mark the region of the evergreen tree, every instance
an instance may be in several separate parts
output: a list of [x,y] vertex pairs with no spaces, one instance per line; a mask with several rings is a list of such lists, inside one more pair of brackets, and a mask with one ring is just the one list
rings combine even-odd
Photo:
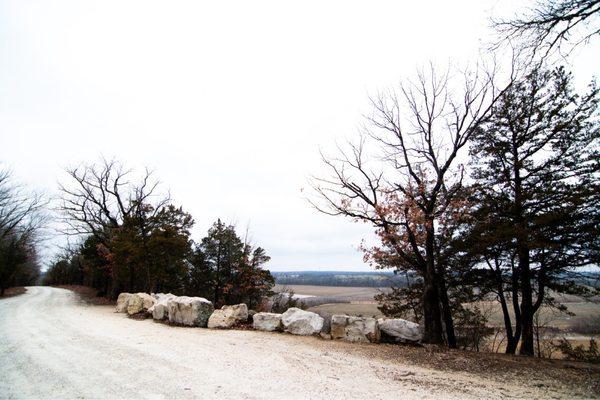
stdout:
[[209,230],[207,236],[201,240],[201,245],[202,251],[205,257],[205,261],[209,268],[210,273],[209,278],[211,285],[212,292],[210,295],[214,304],[227,304],[236,265],[243,258],[243,243],[237,235],[234,226],[225,224],[219,219]]
[[211,299],[215,305],[232,304],[244,302],[251,307],[259,302],[270,290],[274,284],[274,279],[268,270],[261,269],[263,265],[270,259],[262,248],[253,246],[243,241],[236,233],[235,226],[225,224],[219,219],[209,230],[207,235],[201,242],[191,259],[192,265],[190,271],[189,292],[195,295],[200,295]]
[[[520,354],[534,355],[533,317],[542,304],[555,304],[555,300],[549,296],[549,290],[562,292],[585,291],[566,278],[577,268],[598,263],[599,189],[598,172],[600,167],[598,149],[600,130],[597,118],[599,96],[597,87],[592,83],[587,94],[580,96],[573,91],[572,76],[561,67],[553,70],[535,70],[504,93],[487,122],[473,137],[471,153],[474,158],[476,186],[480,206],[476,213],[476,222],[470,229],[471,252],[480,256],[490,272],[486,285],[497,294],[503,308],[508,340],[507,352],[514,353],[520,340]],[[511,299],[516,321],[513,329],[508,310]]]
[[[170,205],[163,207],[156,212],[149,204],[143,204],[135,207],[135,212],[125,217],[122,226],[116,229],[108,245],[109,249],[104,256],[109,262],[115,278],[114,287],[126,286],[127,291],[166,292],[170,291],[180,293],[184,292],[187,276],[187,265],[186,261],[191,249],[190,235],[189,230],[193,224],[193,218],[181,209]],[[118,295],[116,290],[112,296]]]

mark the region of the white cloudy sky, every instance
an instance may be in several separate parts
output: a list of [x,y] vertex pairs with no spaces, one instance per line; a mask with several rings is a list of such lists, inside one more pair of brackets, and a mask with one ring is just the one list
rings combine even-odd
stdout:
[[[366,270],[356,245],[371,232],[366,226],[316,213],[304,199],[308,176],[320,172],[319,148],[330,149],[336,141],[354,136],[368,107],[368,95],[395,84],[426,62],[446,63],[474,59],[488,33],[489,15],[519,9],[523,1],[462,1],[234,1],[54,1],[0,0],[0,160],[19,180],[53,195],[64,166],[97,160],[101,156],[122,160],[135,169],[145,165],[155,170],[176,201],[193,214],[197,222],[193,237],[199,239],[216,217],[250,227],[254,241],[266,248],[272,257],[270,268],[275,270],[306,269]],[[587,46],[578,57],[574,69],[587,80],[592,76],[599,46]]]

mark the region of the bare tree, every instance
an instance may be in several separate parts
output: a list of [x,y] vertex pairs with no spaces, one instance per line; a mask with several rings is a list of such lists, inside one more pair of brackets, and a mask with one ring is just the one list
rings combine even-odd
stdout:
[[41,194],[28,191],[21,185],[15,184],[12,180],[11,172],[3,169],[0,173],[0,240],[14,233],[18,230],[22,233],[33,232],[39,229],[43,224],[45,220],[45,216],[42,211],[46,208],[47,203]]
[[[37,253],[35,248],[40,238],[40,232],[48,217],[44,211],[47,204],[42,195],[28,191],[24,186],[14,183],[10,171],[3,169],[0,173],[0,295],[3,295],[5,289],[16,282],[18,274],[27,269],[37,269]],[[30,275],[35,271],[30,271],[26,273]]]
[[[311,202],[319,211],[331,215],[340,215],[371,224],[376,228],[383,246],[371,249],[370,255],[377,267],[414,271],[423,279],[422,301],[425,342],[456,344],[445,276],[445,266],[440,261],[440,244],[438,237],[449,224],[451,214],[458,212],[464,175],[463,167],[457,161],[473,133],[488,116],[492,106],[502,92],[494,84],[494,71],[485,71],[481,68],[455,76],[449,71],[439,74],[431,65],[428,70],[418,73],[416,81],[403,84],[398,92],[391,91],[372,99],[374,113],[367,118],[369,123],[357,144],[349,144],[348,149],[338,148],[340,156],[333,158],[323,155],[323,161],[332,174],[330,178],[316,177],[312,183],[318,199]],[[372,149],[375,154],[367,155]]]
[[[130,288],[134,287],[139,276],[135,271],[143,271],[149,292],[152,279],[148,245],[153,227],[149,225],[149,221],[154,220],[157,215],[165,210],[169,204],[170,197],[159,194],[159,182],[153,178],[151,170],[146,169],[142,175],[136,179],[132,171],[127,169],[118,161],[102,159],[99,164],[89,164],[65,170],[71,179],[67,183],[59,185],[61,200],[58,210],[62,215],[63,226],[62,231],[66,235],[83,236],[95,242],[98,255],[102,255],[105,260],[113,256],[112,240],[120,233],[124,234],[123,229],[125,221],[130,221],[130,229],[134,229],[140,238],[140,258],[137,262],[137,268],[133,260],[120,267],[128,271],[129,280],[128,284]],[[110,279],[105,279],[105,292],[114,280],[115,269],[110,267]],[[118,289],[113,286],[112,290]]]
[[67,173],[71,179],[68,184],[59,183],[59,189],[61,193],[61,200],[58,210],[62,214],[65,227],[62,232],[69,235],[93,235],[102,240],[109,233],[111,229],[118,228],[126,217],[134,214],[139,206],[149,203],[153,204],[155,213],[163,208],[170,200],[169,196],[160,196],[158,192],[159,182],[153,179],[152,172],[146,169],[139,182],[131,182],[132,171],[125,169],[123,165],[117,161],[103,159],[99,165],[89,164],[67,169]]
[[534,55],[541,52],[544,57],[554,49],[560,49],[564,44],[568,43],[571,49],[583,43],[600,34],[600,0],[541,0],[523,16],[507,20],[494,21],[495,26],[501,34],[503,39],[516,40],[525,48],[532,50]]

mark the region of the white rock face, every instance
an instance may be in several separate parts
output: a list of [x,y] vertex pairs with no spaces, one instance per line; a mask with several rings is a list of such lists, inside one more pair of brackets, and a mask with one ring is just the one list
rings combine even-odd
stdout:
[[322,317],[315,313],[302,310],[298,308],[291,308],[282,314],[282,323],[285,331],[297,335],[309,335],[318,334],[321,330],[323,326],[324,320]]
[[116,310],[116,312],[123,313],[127,311],[127,307],[128,301],[132,295],[133,294],[124,292],[119,294],[117,301]]
[[156,300],[155,304],[149,308],[148,312],[152,314],[153,319],[158,320],[163,320],[168,319],[168,301],[176,297],[175,295],[171,294],[166,294],[160,293],[158,294],[154,294],[153,296]]
[[147,312],[149,308],[153,306],[155,302],[155,298],[146,293],[135,293],[137,294],[132,294],[129,298],[127,302],[127,314],[130,315],[137,314],[143,312]]
[[247,305],[242,303],[242,304],[227,306],[227,305],[218,310],[215,310],[210,317],[207,324],[208,328],[230,328],[235,325],[247,321],[248,317],[248,310]]
[[370,342],[377,343],[380,339],[380,332],[378,322],[375,318],[349,316],[343,315],[333,315],[331,321],[331,334],[333,339],[340,339],[352,342]]
[[212,302],[204,298],[198,297],[192,297],[183,296],[179,297],[175,297],[167,301],[168,313],[169,322],[190,326],[207,327],[207,322],[214,309]]
[[423,338],[418,324],[402,319],[390,319],[380,318],[378,321],[379,327],[383,335],[385,335],[397,342],[418,342]]
[[282,314],[261,312],[254,314],[253,319],[253,328],[257,330],[266,331],[276,331],[281,330],[282,324],[281,320],[282,318]]

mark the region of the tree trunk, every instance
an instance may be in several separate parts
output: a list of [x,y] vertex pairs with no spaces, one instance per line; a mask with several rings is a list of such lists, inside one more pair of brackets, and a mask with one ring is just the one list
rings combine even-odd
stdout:
[[532,295],[531,278],[529,262],[529,252],[527,248],[525,248],[520,251],[519,260],[519,267],[521,278],[521,294],[522,298],[521,303],[521,320],[522,330],[521,345],[519,351],[520,355],[534,356],[534,351],[533,312]]
[[528,225],[525,213],[525,200],[523,194],[521,171],[522,165],[519,157],[517,137],[513,135],[513,147],[512,151],[513,155],[514,187],[515,194],[514,205],[514,221],[516,230],[515,235],[518,260],[518,264],[517,268],[520,278],[521,299],[520,314],[520,319],[522,332],[519,354],[523,355],[534,356],[533,317],[532,290],[528,238]]
[[518,340],[515,340],[515,336],[513,332],[512,324],[507,303],[506,298],[504,294],[504,287],[502,277],[502,271],[498,268],[494,270],[496,279],[497,287],[498,298],[500,303],[503,316],[503,320],[504,324],[507,343],[505,351],[506,354],[514,354],[517,348]]
[[433,344],[443,344],[443,340],[439,302],[437,287],[431,282],[424,282],[423,300],[423,313],[424,327],[423,342]]
[[517,343],[513,334],[512,325],[508,308],[502,287],[501,286],[498,295],[500,301],[503,317],[507,342],[505,353],[508,354],[514,354],[516,347]]
[[451,348],[457,348],[457,344],[452,315],[447,292],[447,288],[445,283],[445,279],[440,272],[437,277],[439,282],[439,295],[443,314],[445,329],[448,345]]
[[519,303],[519,274],[517,270],[513,266],[512,271],[512,301],[513,309],[515,316],[515,329],[513,338],[512,342],[508,343],[507,344],[506,354],[515,354],[521,337],[522,326],[521,323],[521,315]]
[[439,287],[436,277],[434,243],[434,236],[433,221],[427,223],[426,232],[426,261],[425,272],[423,275],[424,284],[423,299],[423,309],[424,329],[423,342],[433,344],[444,344],[441,319],[440,304],[438,292]]

